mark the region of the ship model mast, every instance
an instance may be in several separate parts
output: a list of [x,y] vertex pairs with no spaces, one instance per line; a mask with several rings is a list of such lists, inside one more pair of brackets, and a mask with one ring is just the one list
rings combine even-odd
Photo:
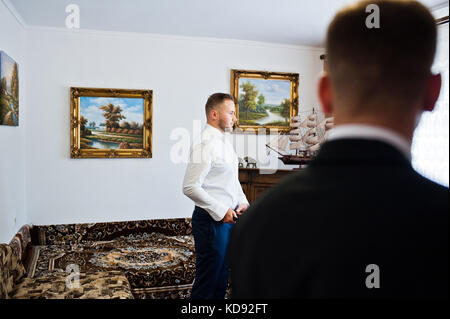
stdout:
[[[287,134],[280,135],[270,141],[266,146],[280,155],[279,159],[286,165],[303,165],[309,163],[319,149],[321,144],[326,140],[328,134],[328,130],[333,127],[333,117],[325,118],[324,113],[319,113],[313,108],[311,113],[302,120],[300,115],[295,116],[293,117],[291,126],[293,129]],[[295,154],[291,152],[295,150]]]

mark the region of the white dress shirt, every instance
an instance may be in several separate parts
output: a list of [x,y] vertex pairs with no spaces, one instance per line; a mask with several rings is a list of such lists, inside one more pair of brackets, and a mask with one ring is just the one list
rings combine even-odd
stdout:
[[411,145],[406,138],[397,133],[392,130],[383,127],[371,125],[353,124],[342,125],[336,126],[329,131],[328,134],[327,141],[345,138],[350,138],[369,139],[383,141],[391,145],[404,154],[407,159],[411,160]]
[[183,193],[195,202],[195,205],[205,209],[216,222],[222,220],[229,208],[234,210],[239,204],[248,203],[238,178],[238,158],[232,145],[228,139],[229,135],[210,125],[206,124],[201,136],[200,141],[194,142],[191,148],[189,161],[183,183]]

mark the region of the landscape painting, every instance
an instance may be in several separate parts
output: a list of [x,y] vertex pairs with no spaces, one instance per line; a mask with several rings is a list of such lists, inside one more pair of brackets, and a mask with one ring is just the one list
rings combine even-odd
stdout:
[[237,124],[240,128],[251,128],[255,129],[262,128],[276,128],[282,131],[289,131],[291,123],[291,118],[298,113],[298,74],[252,71],[232,70],[232,94],[237,102],[236,104]]
[[241,78],[239,82],[239,118],[240,124],[244,125],[289,126],[290,104],[290,81],[275,80],[253,79]]
[[18,64],[4,52],[0,50],[0,125],[19,126],[19,72]]
[[148,157],[151,153],[151,133],[152,91],[137,90],[103,89],[94,89],[72,88],[72,153],[72,157]]
[[144,99],[132,98],[89,97],[80,97],[80,120],[81,148],[94,149],[139,149],[143,147],[143,123]]

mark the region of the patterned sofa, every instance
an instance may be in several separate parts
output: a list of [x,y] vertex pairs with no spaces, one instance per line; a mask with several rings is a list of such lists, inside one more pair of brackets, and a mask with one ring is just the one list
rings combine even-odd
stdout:
[[[188,298],[195,274],[195,253],[190,218],[154,220],[106,223],[35,226],[31,228],[24,227],[9,245],[16,256],[20,256],[25,270],[23,275],[14,277],[14,288],[7,291],[10,298],[140,298],[145,299]],[[80,270],[80,291],[66,288],[66,280],[72,267]],[[103,288],[93,292],[92,285]],[[21,279],[16,283],[16,277]]]
[[57,299],[71,298],[90,299],[109,299],[114,298],[129,299],[133,298],[130,285],[127,279],[122,272],[116,271],[80,272],[77,276],[78,282],[68,280],[68,274],[64,272],[47,272],[38,277],[34,278],[27,277],[27,271],[25,266],[27,253],[30,248],[30,226],[26,225],[20,229],[9,244],[0,244],[0,299],[19,298],[34,298]]

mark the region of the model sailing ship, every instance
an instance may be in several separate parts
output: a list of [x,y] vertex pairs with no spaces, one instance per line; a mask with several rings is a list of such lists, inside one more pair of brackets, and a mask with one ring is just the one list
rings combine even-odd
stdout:
[[306,164],[314,157],[320,146],[326,139],[328,134],[328,130],[333,127],[333,117],[325,118],[325,114],[317,112],[313,107],[311,114],[305,115],[303,119],[298,115],[292,118],[293,123],[292,124],[293,129],[287,134],[279,135],[270,141],[266,146],[276,152],[280,155],[279,159],[285,164],[300,165]]

